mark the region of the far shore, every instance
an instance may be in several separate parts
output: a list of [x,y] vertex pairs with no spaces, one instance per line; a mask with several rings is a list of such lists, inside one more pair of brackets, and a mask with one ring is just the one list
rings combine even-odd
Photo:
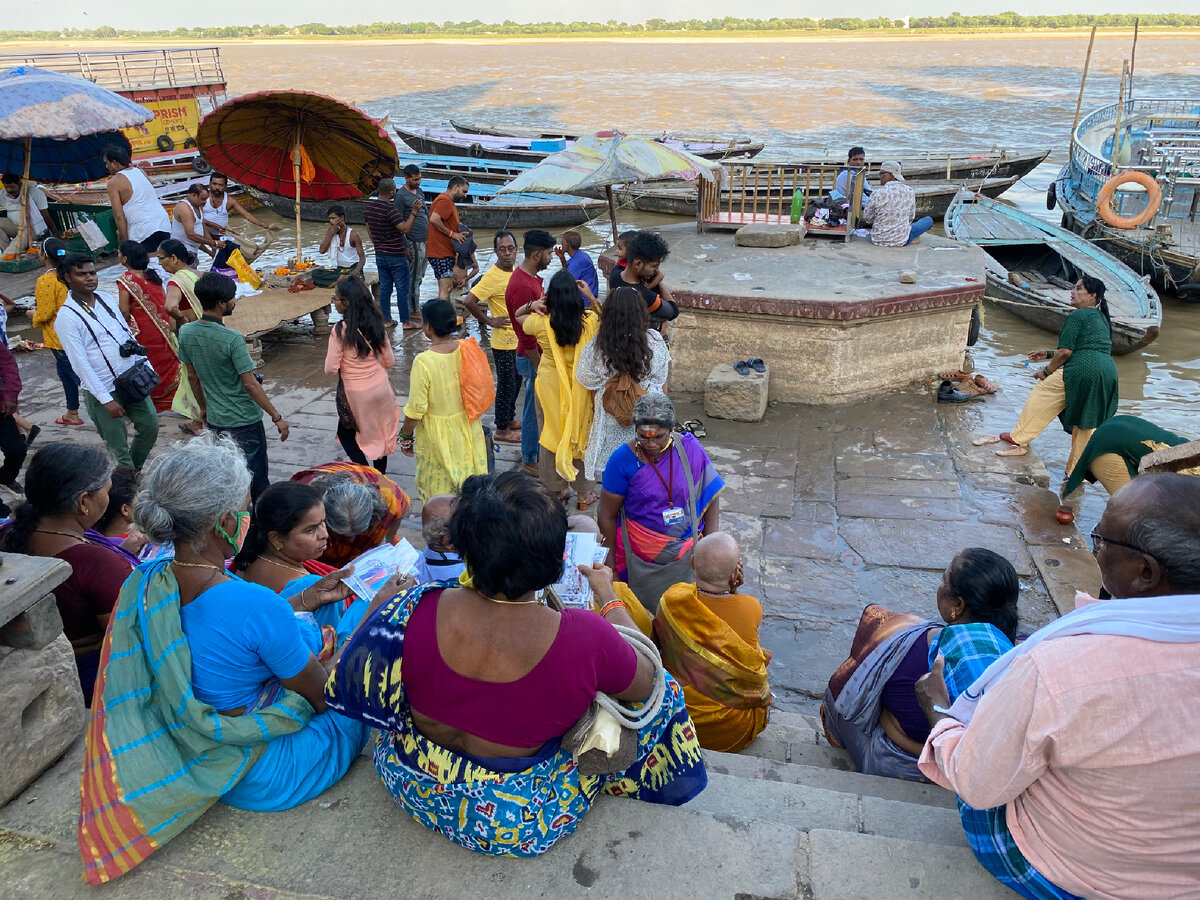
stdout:
[[[968,31],[912,29],[903,31],[820,32],[759,32],[732,34],[673,33],[634,31],[619,33],[520,35],[464,35],[440,37],[421,35],[394,35],[383,37],[286,35],[256,38],[207,38],[171,39],[150,37],[49,41],[0,41],[0,51],[39,48],[62,51],[135,49],[150,45],[161,47],[298,45],[303,46],[338,45],[349,43],[368,45],[512,45],[546,43],[621,43],[634,40],[650,43],[709,44],[735,44],[759,42],[794,43],[938,41],[976,41],[1028,39],[1082,38],[1088,35],[1090,28],[1073,29]],[[1193,38],[1200,36],[1200,28],[1143,28],[1139,34],[1140,39]],[[1096,37],[1131,39],[1133,29],[1098,29]]]

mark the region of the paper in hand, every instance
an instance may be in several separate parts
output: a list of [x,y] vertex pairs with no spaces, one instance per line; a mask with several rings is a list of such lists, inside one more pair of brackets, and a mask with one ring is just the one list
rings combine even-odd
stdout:
[[341,580],[360,598],[370,601],[389,578],[396,574],[406,574],[413,571],[419,559],[419,554],[406,539],[402,539],[395,545],[385,543],[361,555],[352,562],[354,572]]
[[567,533],[566,540],[563,570],[559,580],[547,589],[555,595],[565,608],[592,609],[592,591],[590,585],[578,568],[579,565],[591,566],[595,560],[603,560],[607,552],[598,545],[595,535],[587,533]]

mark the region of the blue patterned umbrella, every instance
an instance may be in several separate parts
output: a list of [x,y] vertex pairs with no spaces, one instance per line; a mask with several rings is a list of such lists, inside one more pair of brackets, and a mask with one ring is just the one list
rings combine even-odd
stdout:
[[[92,181],[105,177],[108,173],[101,155],[105,145],[116,144],[130,150],[130,142],[124,134],[118,131],[108,131],[71,140],[58,140],[50,138],[29,138],[30,179],[44,183],[71,183]],[[24,170],[26,141],[18,140],[0,141],[0,172],[20,173]]]

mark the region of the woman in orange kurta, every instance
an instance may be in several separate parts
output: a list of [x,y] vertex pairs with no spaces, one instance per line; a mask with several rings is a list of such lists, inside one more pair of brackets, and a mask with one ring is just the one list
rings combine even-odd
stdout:
[[378,471],[386,472],[387,456],[395,451],[399,421],[399,408],[386,371],[394,365],[394,354],[386,333],[381,312],[363,281],[355,276],[345,276],[335,287],[334,304],[342,319],[331,331],[325,363],[325,373],[338,375],[338,416],[337,437],[351,460],[365,466],[369,458]]

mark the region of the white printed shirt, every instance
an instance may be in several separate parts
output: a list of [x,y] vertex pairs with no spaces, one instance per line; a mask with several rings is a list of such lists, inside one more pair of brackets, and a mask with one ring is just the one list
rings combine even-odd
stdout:
[[872,223],[871,234],[872,242],[878,245],[897,247],[907,244],[916,210],[914,190],[902,182],[892,180],[873,192],[863,211],[863,216],[868,223]]

